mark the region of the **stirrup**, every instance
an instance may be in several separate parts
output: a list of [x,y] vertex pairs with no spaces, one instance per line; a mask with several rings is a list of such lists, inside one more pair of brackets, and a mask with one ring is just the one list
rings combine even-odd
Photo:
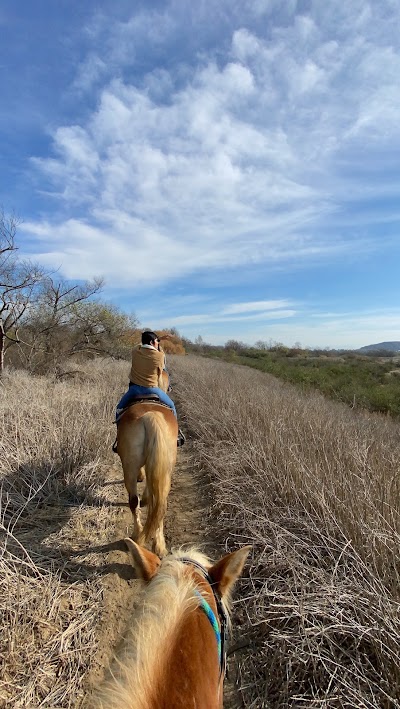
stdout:
[[186,438],[181,429],[178,430],[177,447],[180,447],[185,444]]

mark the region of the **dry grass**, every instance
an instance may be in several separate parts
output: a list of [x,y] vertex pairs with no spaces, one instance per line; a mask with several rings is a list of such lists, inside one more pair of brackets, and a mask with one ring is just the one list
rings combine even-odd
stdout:
[[[210,511],[210,537],[218,536],[229,549],[249,541],[255,550],[249,577],[241,582],[236,597],[234,625],[242,648],[236,651],[238,683],[245,707],[386,708],[400,707],[399,600],[400,425],[382,416],[358,413],[315,395],[301,396],[295,389],[257,371],[194,357],[171,358],[181,423],[193,434],[194,463],[212,479],[215,503]],[[109,505],[111,487],[103,486],[107,466],[114,462],[110,449],[114,403],[125,388],[128,363],[101,362],[82,367],[80,373],[57,381],[10,372],[0,384],[0,419],[2,426],[0,469],[1,498],[0,609],[3,632],[0,637],[0,707],[81,707],[87,676],[95,654],[105,586],[99,549],[113,538],[113,512]],[[110,618],[109,634],[117,633],[118,598],[115,617]]]
[[105,543],[111,537],[110,512],[102,484],[100,461],[107,458],[113,434],[113,406],[124,387],[127,365],[97,362],[87,366],[80,376],[56,381],[43,377],[32,377],[22,372],[8,372],[0,384],[0,424],[3,432],[0,442],[0,483],[1,487],[0,530],[2,541],[0,556],[0,607],[2,632],[0,638],[0,707],[77,707],[83,694],[83,682],[95,650],[95,629],[99,619],[102,588],[90,550],[85,551],[85,545]]
[[400,706],[400,660],[399,567],[398,554],[400,538],[400,426],[386,417],[354,411],[315,394],[304,395],[268,375],[241,367],[190,356],[173,360],[174,388],[182,421],[194,437],[194,459],[208,472],[214,487],[215,503],[209,522],[230,547],[244,543],[253,543],[254,557],[248,581],[242,585],[236,608],[247,648],[238,652],[238,682],[245,707],[340,707],[391,708]]

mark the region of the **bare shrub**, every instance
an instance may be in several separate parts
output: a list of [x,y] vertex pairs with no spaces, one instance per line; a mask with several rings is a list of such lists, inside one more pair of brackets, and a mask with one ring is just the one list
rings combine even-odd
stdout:
[[304,394],[266,374],[238,366],[192,357],[173,359],[174,387],[181,415],[194,439],[195,457],[210,475],[216,500],[209,521],[229,545],[250,542],[254,548],[254,559],[247,584],[236,605],[238,621],[246,622],[245,643],[251,649],[241,654],[238,664],[238,683],[246,707],[400,707],[399,606],[400,479],[399,472],[400,450],[399,425],[384,416],[359,412],[315,394]]

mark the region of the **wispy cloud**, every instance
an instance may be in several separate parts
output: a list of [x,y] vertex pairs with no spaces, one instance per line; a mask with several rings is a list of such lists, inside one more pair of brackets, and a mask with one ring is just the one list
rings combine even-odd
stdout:
[[[200,331],[204,340],[213,344],[222,344],[230,339],[239,339],[249,344],[253,344],[258,341],[273,342],[281,342],[289,347],[298,344],[309,347],[354,349],[381,341],[399,341],[400,325],[400,310],[375,310],[343,314],[327,313],[319,313],[316,321],[314,312],[306,309],[296,311],[288,318],[269,319],[266,314],[259,318],[241,319],[239,331],[234,321],[212,318],[207,321],[201,315],[198,321],[194,318],[175,323],[177,327],[184,326],[188,336],[194,338]],[[380,323],[377,331],[377,322]]]
[[[210,336],[262,339],[264,330],[283,341],[350,340],[352,334],[369,336],[369,323],[350,319],[353,273],[358,269],[357,288],[363,288],[362,306],[377,302],[372,286],[386,285],[386,270],[399,258],[400,136],[398,109],[400,102],[400,7],[392,0],[354,0],[350,3],[288,0],[204,0],[200,3],[115,1],[112,13],[107,2],[93,12],[94,3],[82,4],[77,12],[54,12],[50,0],[45,0],[40,18],[36,11],[23,20],[8,6],[14,32],[21,22],[45,29],[47,13],[52,27],[65,29],[65,37],[46,35],[49,45],[29,44],[35,80],[29,80],[23,72],[4,74],[8,89],[18,80],[19,91],[0,108],[0,122],[7,132],[4,151],[12,156],[11,138],[18,143],[21,123],[25,134],[40,130],[28,167],[18,171],[19,195],[33,206],[20,228],[25,253],[74,280],[104,275],[115,298],[135,303],[135,309],[165,317],[165,324],[210,331]],[[338,319],[304,308],[311,299],[328,312],[338,312]],[[10,43],[15,58],[25,45]],[[346,281],[341,274],[351,265],[351,273]],[[398,285],[388,295],[395,302]],[[12,53],[4,51],[9,68]],[[55,70],[47,61],[51,53]]]
[[273,311],[293,305],[287,300],[269,300],[263,301],[245,302],[232,304],[224,308],[222,312],[227,315],[232,315],[257,311],[265,312],[270,310]]
[[82,63],[78,66],[76,74],[71,87],[72,91],[86,92],[92,89],[104,76],[108,74],[109,69],[105,61],[96,54],[94,53],[89,53]]
[[203,313],[174,316],[169,316],[162,324],[168,326],[178,326],[201,324],[209,325],[216,323],[228,323],[257,321],[261,322],[270,321],[279,321],[296,316],[296,310],[288,310],[278,309],[276,310],[266,310],[251,314],[228,314],[224,311],[215,313]]
[[[226,3],[220,2],[220,27],[230,31],[230,50],[216,62],[212,48],[189,67],[187,52],[168,69],[163,52],[188,18],[172,4],[162,11],[142,10],[126,22],[113,22],[107,17],[96,36],[103,37],[104,52],[98,45],[79,66],[74,84],[80,91],[91,90],[106,74],[106,50],[111,53],[111,63],[126,78],[109,80],[99,91],[98,107],[77,125],[64,125],[54,132],[54,158],[34,158],[34,166],[46,176],[68,213],[76,212],[73,222],[46,221],[29,227],[31,235],[40,232],[43,245],[53,243],[54,234],[70,233],[67,247],[42,253],[48,262],[60,263],[68,276],[89,277],[94,267],[113,280],[116,276],[112,252],[125,255],[118,268],[119,279],[129,285],[134,271],[128,252],[144,266],[137,275],[138,284],[151,281],[153,265],[165,280],[207,269],[233,268],[239,264],[311,262],[380,247],[372,234],[349,232],[353,217],[339,205],[350,199],[354,189],[358,200],[373,193],[373,186],[359,175],[354,180],[344,164],[351,159],[369,165],[364,141],[384,149],[386,145],[400,150],[400,128],[397,119],[400,65],[399,45],[384,10],[357,2],[338,14],[314,4],[309,14],[295,13],[293,4],[290,22],[281,25],[276,3],[257,3],[257,10],[247,5],[241,14],[235,4],[233,17],[249,26],[224,26]],[[135,76],[137,56],[146,57],[144,37],[153,50],[148,73]],[[272,22],[270,36],[264,36],[253,26],[254,15],[267,14]],[[390,47],[383,37],[388,28],[394,43]],[[331,233],[334,223],[342,224],[341,233]],[[75,256],[78,247],[82,255],[78,265]],[[97,246],[88,234],[96,231]],[[77,215],[85,211],[85,222]]]

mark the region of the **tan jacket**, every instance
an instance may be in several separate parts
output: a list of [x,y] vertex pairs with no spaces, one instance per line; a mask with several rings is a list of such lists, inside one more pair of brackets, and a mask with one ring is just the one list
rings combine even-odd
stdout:
[[132,355],[132,364],[129,378],[131,383],[146,387],[158,387],[158,380],[165,365],[165,357],[164,352],[159,351],[152,347],[146,347],[139,344],[133,348]]

